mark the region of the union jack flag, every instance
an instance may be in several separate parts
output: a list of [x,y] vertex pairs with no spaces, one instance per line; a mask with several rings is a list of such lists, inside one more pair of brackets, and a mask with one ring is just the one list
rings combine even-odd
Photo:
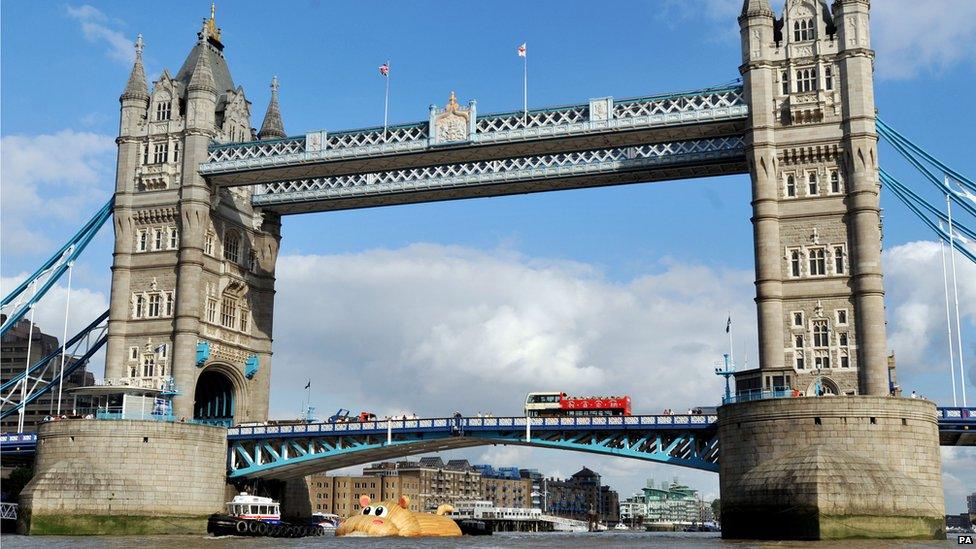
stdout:
[[384,76],[388,76],[390,69],[388,62],[379,66],[379,70],[380,74]]
[[521,57],[526,57],[527,55],[526,43],[522,43],[522,44],[518,46],[518,55]]

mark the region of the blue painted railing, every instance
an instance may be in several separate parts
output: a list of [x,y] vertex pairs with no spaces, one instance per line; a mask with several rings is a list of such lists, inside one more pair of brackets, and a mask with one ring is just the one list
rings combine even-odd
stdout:
[[[501,428],[512,428],[525,429],[528,418],[517,416],[513,417],[481,418],[464,417],[460,418],[433,418],[398,420],[382,420],[363,422],[299,424],[295,425],[234,427],[228,430],[228,439],[263,437],[297,437],[327,433],[346,434],[365,434],[384,433],[388,430],[438,431],[453,427],[469,430],[491,430]],[[717,415],[693,415],[652,415],[601,417],[541,418],[530,418],[532,431],[570,428],[615,429],[630,427],[677,427],[695,429],[707,429],[717,424]]]
[[787,398],[792,396],[792,390],[788,387],[775,387],[771,389],[758,389],[739,391],[734,395],[722,398],[723,404],[728,404],[760,400],[782,398]]

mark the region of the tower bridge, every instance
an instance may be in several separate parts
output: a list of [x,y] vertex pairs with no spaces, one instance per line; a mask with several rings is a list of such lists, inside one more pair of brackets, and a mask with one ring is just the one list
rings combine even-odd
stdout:
[[[246,91],[234,82],[216,20],[208,19],[175,78],[165,69],[150,89],[142,65],[142,41],[121,101],[118,174],[113,213],[116,239],[105,377],[114,378],[161,373],[172,376],[182,393],[174,399],[175,416],[227,422],[265,420],[270,382],[274,279],[282,219],[290,214],[744,173],[751,174],[760,344],[759,368],[735,376],[739,390],[769,389],[773,385],[806,388],[819,379],[830,392],[842,395],[886,395],[890,392],[880,257],[879,190],[867,4],[842,0],[833,7],[811,0],[792,4],[779,21],[763,3],[746,2],[741,20],[744,45],[741,84],[629,99],[597,98],[572,105],[498,114],[479,114],[476,100],[460,103],[452,92],[444,107],[430,106],[426,120],[393,126],[340,131],[319,130],[287,135],[276,80],[260,130],[252,132]],[[797,37],[781,29],[801,20],[810,22],[810,33]],[[142,352],[148,341],[166,348],[165,356]]]
[[[234,82],[214,14],[203,23],[195,44],[175,76],[165,68],[150,88],[146,80],[141,36],[130,76],[122,94],[116,187],[110,206],[115,238],[107,335],[91,348],[107,343],[105,377],[118,380],[171,380],[178,389],[171,412],[185,423],[75,421],[46,423],[36,437],[38,476],[27,491],[33,521],[55,513],[65,479],[81,475],[136,483],[124,470],[131,451],[182,479],[197,499],[184,506],[205,515],[222,494],[208,483],[259,478],[286,478],[380,458],[485,444],[523,444],[644,459],[720,472],[726,537],[945,537],[938,443],[973,444],[971,409],[938,409],[929,401],[897,398],[886,343],[877,142],[868,0],[790,0],[780,16],[763,0],[744,0],[739,20],[742,42],[741,84],[631,99],[597,98],[574,105],[479,116],[476,100],[461,104],[452,92],[444,107],[430,106],[426,120],[380,128],[286,134],[276,78],[261,128],[254,132],[245,89]],[[760,358],[758,368],[736,373],[736,392],[755,395],[788,388],[810,393],[817,388],[838,398],[778,398],[724,405],[716,417],[687,416],[683,425],[654,416],[567,422],[518,418],[432,418],[410,423],[213,428],[267,421],[271,371],[275,273],[283,217],[294,214],[745,173],[751,182]],[[69,255],[58,254],[37,273],[63,272]],[[108,511],[137,515],[142,501],[135,498]],[[178,488],[140,485],[129,491],[138,494]],[[4,440],[24,454],[32,440]]]

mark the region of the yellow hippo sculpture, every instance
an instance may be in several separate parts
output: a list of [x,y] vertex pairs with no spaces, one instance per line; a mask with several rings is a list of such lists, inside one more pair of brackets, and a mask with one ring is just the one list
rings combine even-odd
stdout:
[[371,499],[365,495],[360,497],[361,514],[351,516],[342,522],[336,532],[337,536],[395,536],[408,537],[431,536],[461,536],[462,532],[453,520],[443,514],[454,510],[451,505],[442,505],[438,507],[436,514],[416,513],[409,510],[409,498],[402,495],[398,501],[384,501],[371,505]]

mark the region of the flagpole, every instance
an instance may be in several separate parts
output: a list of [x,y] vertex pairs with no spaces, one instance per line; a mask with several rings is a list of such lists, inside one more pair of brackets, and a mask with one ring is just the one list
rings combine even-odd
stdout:
[[[947,218],[949,231],[950,249],[950,259],[952,271],[955,312],[956,316],[957,342],[957,348],[960,354],[960,378],[962,394],[962,402],[964,407],[968,406],[966,392],[965,368],[964,363],[964,349],[962,341],[960,316],[958,298],[958,291],[955,256],[954,236],[951,209],[951,200],[949,194],[946,194],[947,210]],[[948,177],[944,175],[946,187],[948,185]]]
[[950,375],[953,397],[953,405],[957,407],[957,396],[955,380],[954,358],[954,354],[952,336],[952,329],[948,289],[947,274],[945,251],[945,244],[944,240],[940,238],[940,243],[942,262],[942,266],[944,281],[944,289],[946,313],[947,325],[947,337],[949,350],[950,366]]
[[524,63],[523,64],[524,71],[523,72],[523,117],[526,127],[528,123],[527,114],[527,49],[523,58]]
[[385,84],[384,116],[384,129],[383,134],[385,139],[387,133],[388,121],[388,110],[389,88],[390,84],[389,65],[389,59],[386,63],[387,69],[387,74],[383,76],[385,76],[386,83]]

